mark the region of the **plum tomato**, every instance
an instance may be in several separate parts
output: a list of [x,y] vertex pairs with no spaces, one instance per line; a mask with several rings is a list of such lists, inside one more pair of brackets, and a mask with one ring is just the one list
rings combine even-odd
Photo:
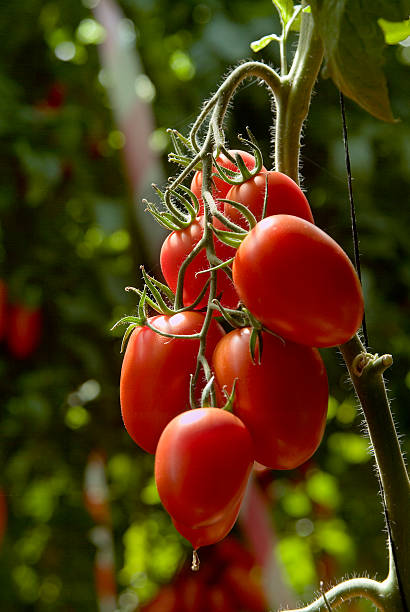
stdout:
[[160,498],[165,508],[175,521],[189,527],[203,527],[224,519],[227,514],[232,513],[242,499],[253,464],[253,447],[251,437],[247,429],[240,419],[231,413],[219,408],[210,407],[190,410],[176,416],[165,428],[159,440],[155,458],[155,478]]
[[267,332],[262,332],[263,347],[260,365],[258,359],[252,360],[249,348],[251,328],[241,328],[230,332],[220,340],[215,349],[212,360],[218,399],[222,399],[223,388],[230,394],[235,379],[236,383],[233,411],[243,422],[251,433],[254,445],[255,460],[272,469],[292,469],[302,464],[314,454],[321,440],[324,432],[328,401],[328,387],[326,371],[320,355],[317,349],[285,341]]
[[[216,201],[221,198],[225,198],[231,186],[228,182],[225,182],[218,174],[213,176],[214,183],[213,196]],[[192,179],[190,188],[199,200],[200,205],[199,214],[203,214],[203,205],[201,193],[202,187],[202,171],[196,171]],[[255,167],[255,159],[253,155],[245,151],[239,150],[230,150],[229,152],[233,155],[238,154],[241,156],[247,168],[251,170]],[[222,152],[217,159],[218,164],[223,167],[233,171],[238,172],[238,167],[234,164]],[[266,171],[266,169],[263,165],[261,171]],[[212,170],[217,173],[216,167]]]
[[[232,186],[225,197],[236,202],[246,205],[259,222],[262,217],[266,189],[267,195],[265,217],[277,214],[290,214],[305,219],[313,224],[313,216],[308,201],[299,186],[289,177],[281,172],[269,171],[260,173],[240,185]],[[232,205],[225,203],[224,208],[224,213],[230,220],[246,229],[248,225],[242,214]]]
[[[161,270],[166,281],[170,288],[175,292],[177,287],[179,269],[187,257],[203,235],[204,217],[197,217],[187,228],[175,231],[168,235],[161,248],[160,259]],[[196,299],[201,292],[209,276],[205,274],[196,275],[199,271],[208,269],[210,265],[208,261],[205,249],[202,249],[187,266],[184,278],[183,297],[184,306],[190,306]],[[239,299],[232,282],[223,269],[217,271],[217,287],[216,294],[220,299],[222,305],[228,308],[235,308],[238,303]],[[224,244],[214,237],[215,254],[220,260],[225,261],[235,256],[235,249]],[[209,292],[208,290],[196,308],[206,307]]]
[[179,533],[192,544],[194,550],[198,550],[201,547],[211,545],[219,542],[226,537],[233,527],[237,519],[242,501],[242,497],[236,505],[225,513],[221,519],[209,525],[198,527],[191,527],[178,522],[173,518],[173,524]]
[[[148,452],[154,453],[159,438],[166,424],[178,414],[189,408],[189,392],[190,374],[195,372],[199,343],[197,339],[169,338],[152,331],[148,326],[135,328],[129,339],[123,361],[120,382],[120,400],[123,421],[128,433],[138,445]],[[197,334],[201,329],[204,321],[204,314],[195,312],[187,311],[170,316],[158,315],[148,319],[151,325],[163,332],[181,335]],[[224,332],[221,326],[214,319],[208,330],[205,355],[210,360],[214,348]]]
[[259,222],[247,235],[238,249],[232,267],[234,284],[242,302],[257,319],[274,332],[294,342],[314,347],[330,347],[345,343],[352,337],[361,325],[364,307],[361,286],[355,270],[348,256],[330,236],[313,224],[292,215],[281,214],[268,217]]

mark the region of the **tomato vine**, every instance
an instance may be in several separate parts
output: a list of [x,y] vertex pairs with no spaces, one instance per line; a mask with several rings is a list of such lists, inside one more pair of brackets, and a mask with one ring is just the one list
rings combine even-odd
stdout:
[[[217,254],[216,240],[239,250],[260,227],[268,225],[262,221],[254,226],[255,216],[244,211],[243,205],[228,197],[219,199],[215,189],[214,176],[228,185],[241,185],[261,175],[262,160],[258,145],[249,131],[249,139],[242,139],[255,155],[254,168],[248,168],[240,154],[231,152],[227,147],[224,129],[225,116],[235,94],[245,79],[257,78],[266,85],[275,105],[275,172],[281,172],[299,185],[299,158],[302,127],[308,112],[312,93],[327,47],[319,27],[321,11],[317,2],[312,3],[312,13],[301,6],[286,12],[290,4],[277,1],[283,28],[282,34],[265,37],[279,43],[281,55],[281,74],[262,62],[249,61],[234,68],[215,93],[205,104],[187,138],[174,130],[170,131],[175,150],[170,159],[184,166],[179,175],[170,182],[163,193],[157,189],[166,211],[158,211],[154,204],[148,204],[148,209],[156,219],[175,232],[182,232],[193,224],[200,211],[202,216],[201,237],[191,247],[178,268],[175,292],[144,274],[146,287],[140,295],[138,317],[125,317],[122,322],[130,324],[127,335],[137,326],[170,339],[197,341],[196,366],[190,376],[189,401],[191,409],[202,405],[203,429],[184,429],[186,403],[181,406],[182,417],[177,417],[166,426],[158,444],[160,458],[156,459],[157,482],[176,525],[181,524],[181,533],[191,533],[192,542],[208,542],[210,536],[194,530],[210,527],[221,520],[221,512],[226,511],[230,526],[243,490],[249,462],[238,472],[230,503],[221,495],[212,506],[210,489],[202,506],[179,507],[186,486],[193,497],[201,495],[195,485],[179,479],[185,468],[182,455],[168,467],[170,446],[175,454],[178,448],[189,449],[202,445],[204,434],[223,440],[213,420],[218,397],[214,383],[214,365],[207,354],[210,329],[215,323],[215,314],[221,314],[231,326],[250,327],[252,363],[255,364],[256,338],[260,359],[262,351],[262,330],[266,329],[310,347],[341,345],[340,349],[364,412],[380,478],[387,513],[389,538],[389,574],[383,582],[364,578],[345,580],[319,597],[313,604],[300,609],[309,612],[326,610],[356,596],[365,597],[386,612],[408,609],[410,602],[409,524],[410,500],[409,480],[391,414],[382,374],[392,363],[391,356],[368,355],[356,332],[362,319],[363,307],[359,286],[349,280],[342,284],[345,267],[344,259],[337,250],[337,262],[343,262],[343,272],[335,276],[341,287],[336,301],[343,304],[344,299],[354,315],[354,323],[335,341],[313,335],[305,338],[288,318],[281,328],[270,318],[265,321],[235,277],[238,255],[222,260]],[[199,330],[193,333],[176,333],[157,328],[147,314],[147,308],[152,307],[165,316],[181,315],[200,306],[206,298]],[[208,266],[205,270],[196,270],[195,275],[206,274],[207,280],[196,298],[185,303],[184,292],[188,268],[204,250]],[[220,273],[232,278],[231,265],[233,261],[234,284],[242,301],[234,308],[224,302],[224,294],[220,295],[218,280]],[[288,71],[286,43],[289,30],[300,17],[298,46]],[[300,227],[300,235],[319,232],[311,220],[300,220],[293,216],[288,224]],[[201,172],[202,183],[200,195],[183,185],[193,172]],[[247,228],[229,218],[223,203],[234,207]],[[320,440],[324,415],[320,416],[311,455]],[[199,473],[205,474],[203,460],[194,450],[193,456]],[[271,225],[280,223],[285,214],[267,218]],[[202,374],[202,398],[199,403],[197,389]],[[267,179],[262,218],[267,211]],[[214,479],[218,473],[218,456],[213,466]],[[178,492],[174,490],[175,473],[178,477]],[[319,259],[328,261],[327,253],[322,252]],[[319,292],[318,304],[324,302]],[[228,161],[222,164],[220,154]],[[155,451],[156,443],[148,446]],[[241,455],[236,446],[234,452]]]

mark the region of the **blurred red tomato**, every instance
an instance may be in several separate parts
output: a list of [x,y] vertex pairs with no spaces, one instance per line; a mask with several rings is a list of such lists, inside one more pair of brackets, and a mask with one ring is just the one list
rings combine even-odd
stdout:
[[12,355],[19,359],[24,359],[30,356],[34,352],[38,345],[41,337],[42,327],[42,311],[38,308],[32,308],[25,305],[17,303],[11,305],[8,316],[7,335],[7,341],[9,349]]

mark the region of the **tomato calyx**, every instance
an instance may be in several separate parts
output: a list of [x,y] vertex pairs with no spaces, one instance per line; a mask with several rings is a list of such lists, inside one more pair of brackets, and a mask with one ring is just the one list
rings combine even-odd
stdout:
[[[166,188],[163,193],[157,185],[153,184],[152,187],[156,192],[164,206],[166,211],[161,210],[153,203],[143,199],[143,202],[146,207],[146,211],[150,213],[160,225],[172,231],[177,231],[188,227],[195,219],[199,211],[199,203],[198,199],[191,189],[182,184],[178,186],[188,197],[178,192],[176,188]],[[171,199],[173,197],[176,202]]]
[[247,139],[240,134],[238,134],[238,140],[247,144],[252,151],[255,159],[255,165],[253,169],[249,169],[239,153],[235,153],[232,155],[223,145],[217,153],[222,153],[233,163],[238,167],[239,173],[222,166],[218,161],[216,155],[213,160],[214,165],[220,178],[226,183],[232,185],[239,185],[255,176],[261,172],[263,165],[263,159],[261,151],[255,138],[249,128],[250,127],[245,127],[249,138]]

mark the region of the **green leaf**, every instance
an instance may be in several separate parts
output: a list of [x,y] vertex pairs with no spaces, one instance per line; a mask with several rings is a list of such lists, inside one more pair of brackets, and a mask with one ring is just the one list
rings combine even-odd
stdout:
[[275,40],[277,41],[280,39],[274,34],[269,34],[271,35],[267,35],[256,41],[253,41],[250,45],[252,51],[257,52],[261,50],[267,46],[271,42]]
[[377,21],[382,30],[384,34],[385,42],[390,45],[394,45],[399,43],[405,39],[410,36],[410,18],[404,21],[398,22],[392,22],[381,18]]
[[285,26],[287,22],[291,19],[294,11],[293,0],[272,0],[273,3],[278,11],[283,25]]
[[378,22],[380,18],[398,21],[408,18],[408,0],[400,0],[394,3],[389,0],[363,0],[359,3],[355,0],[312,0],[311,4],[314,21],[319,34],[323,41],[325,53],[325,74],[330,77],[341,91],[372,115],[382,120],[392,122],[394,118],[391,110],[385,75],[383,71],[385,42],[383,33]]

